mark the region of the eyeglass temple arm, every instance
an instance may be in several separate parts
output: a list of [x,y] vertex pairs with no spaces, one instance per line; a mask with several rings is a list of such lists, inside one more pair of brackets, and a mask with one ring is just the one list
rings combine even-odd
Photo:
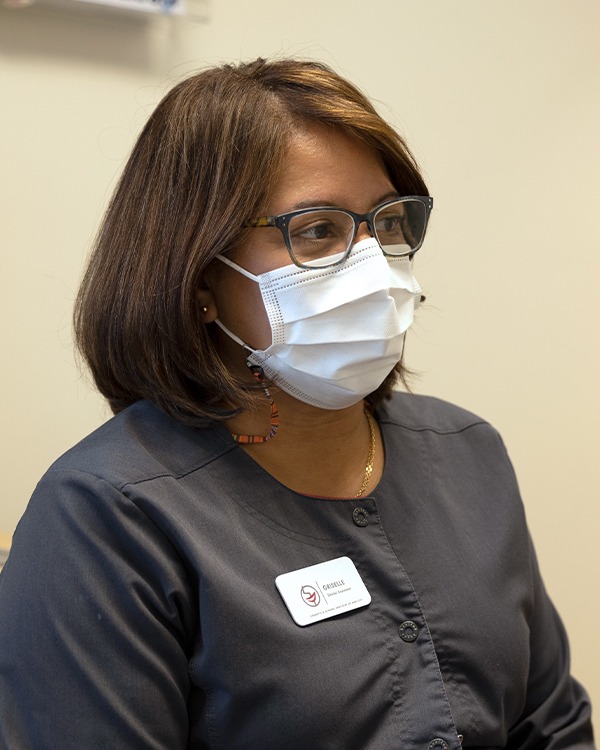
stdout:
[[261,227],[276,226],[274,217],[259,217],[261,218],[252,219],[245,222],[243,226],[252,227]]

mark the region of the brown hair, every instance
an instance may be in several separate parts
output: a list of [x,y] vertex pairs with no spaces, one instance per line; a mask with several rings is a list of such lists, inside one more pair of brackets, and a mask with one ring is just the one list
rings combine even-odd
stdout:
[[[300,120],[328,123],[362,140],[380,154],[391,180],[400,195],[428,195],[428,191],[412,155],[401,137],[381,118],[361,91],[320,62],[258,59],[250,63],[223,66],[201,72],[176,85],[157,106],[138,139],[107,210],[76,300],[74,318],[76,342],[99,388],[115,414],[137,400],[147,398],[178,420],[197,425],[208,418],[223,418],[252,402],[249,390],[229,373],[219,356],[208,329],[201,320],[197,296],[206,267],[216,255],[234,247],[247,231],[243,222],[263,212],[269,198],[269,188],[280,168],[290,133]],[[400,364],[370,399],[375,404],[388,394],[403,369]]]

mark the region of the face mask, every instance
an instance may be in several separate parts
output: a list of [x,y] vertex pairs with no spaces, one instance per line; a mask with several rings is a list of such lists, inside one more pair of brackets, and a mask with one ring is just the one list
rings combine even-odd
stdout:
[[270,381],[299,400],[326,409],[340,409],[356,403],[378,388],[401,358],[405,332],[412,323],[414,311],[419,302],[421,290],[412,272],[410,259],[385,257],[376,240],[369,238],[355,244],[346,260],[338,266],[306,269],[290,265],[255,276],[223,256],[216,257],[259,285],[272,333],[272,344],[265,350],[254,350],[216,319],[216,323],[227,335],[250,352],[246,363],[260,366]]

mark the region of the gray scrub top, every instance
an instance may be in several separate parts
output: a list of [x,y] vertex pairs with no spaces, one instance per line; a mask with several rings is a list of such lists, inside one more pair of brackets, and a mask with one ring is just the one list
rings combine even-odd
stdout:
[[[539,575],[514,474],[499,436],[488,424],[472,414],[432,398],[398,394],[377,413],[386,449],[384,476],[370,496],[347,500],[307,497],[287,489],[247,456],[220,424],[201,429],[182,426],[146,402],[138,402],[108,422],[57,461],[41,481],[16,532],[11,553],[0,578],[0,747],[13,750],[177,749],[264,750],[443,750],[464,748],[593,748],[587,694],[570,676],[567,640]],[[351,558],[372,599],[369,605],[300,628],[293,620],[275,585],[276,576],[343,556]]]

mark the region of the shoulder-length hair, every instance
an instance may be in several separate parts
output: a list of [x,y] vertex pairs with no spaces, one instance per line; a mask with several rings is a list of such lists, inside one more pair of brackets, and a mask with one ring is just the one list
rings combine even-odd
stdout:
[[[244,222],[263,213],[270,197],[270,189],[282,165],[289,136],[301,121],[326,123],[360,139],[379,154],[399,195],[428,195],[428,191],[414,159],[402,138],[379,116],[369,101],[356,87],[323,64],[311,61],[257,59],[253,62],[207,69],[179,83],[159,103],[138,139],[114,193],[101,226],[75,303],[74,320],[76,343],[90,369],[97,387],[116,413],[139,399],[148,399],[176,419],[191,424],[231,416],[233,410],[251,405],[255,393],[229,373],[221,360],[209,325],[203,324],[197,298],[205,270],[217,254],[227,252],[245,237]],[[388,394],[403,369],[401,363],[369,399],[375,404]]]

